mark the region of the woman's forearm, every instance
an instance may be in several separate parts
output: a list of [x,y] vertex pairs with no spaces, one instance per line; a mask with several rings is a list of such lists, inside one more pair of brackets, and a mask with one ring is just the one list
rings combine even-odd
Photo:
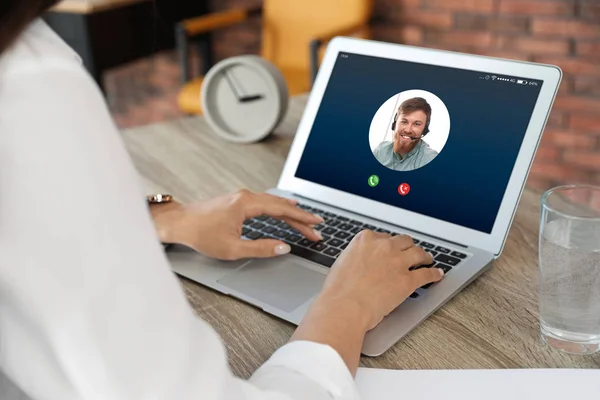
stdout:
[[359,305],[349,300],[337,299],[332,297],[320,296],[315,301],[302,322],[292,336],[291,341],[300,340],[312,341],[330,346],[338,352],[348,367],[352,375],[355,375],[359,363],[361,350],[365,334],[367,332],[368,320],[364,311]]

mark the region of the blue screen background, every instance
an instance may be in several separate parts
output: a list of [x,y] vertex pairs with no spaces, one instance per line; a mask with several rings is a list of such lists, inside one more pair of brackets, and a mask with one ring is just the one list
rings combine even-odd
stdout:
[[[296,173],[296,177],[486,233],[491,233],[504,194],[543,82],[537,80],[538,86],[520,85],[511,83],[480,79],[486,73],[345,53],[338,56]],[[413,89],[426,90],[438,96],[445,104],[450,114],[451,130],[445,147],[433,161],[417,170],[406,172],[393,171],[381,165],[372,154],[369,144],[369,128],[375,113],[386,100],[400,92]],[[398,186],[404,181],[412,187],[407,197],[398,195]],[[368,177],[374,174],[380,177],[380,184],[372,189],[367,183]]]

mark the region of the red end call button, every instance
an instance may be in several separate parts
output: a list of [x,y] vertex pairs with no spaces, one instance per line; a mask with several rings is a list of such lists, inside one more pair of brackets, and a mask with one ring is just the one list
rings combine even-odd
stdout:
[[398,189],[398,193],[403,196],[407,195],[410,191],[410,185],[406,183],[403,183],[399,185]]

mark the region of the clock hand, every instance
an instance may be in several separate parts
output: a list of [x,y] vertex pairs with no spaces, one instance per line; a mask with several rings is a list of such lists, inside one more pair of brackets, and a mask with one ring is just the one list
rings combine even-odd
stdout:
[[228,73],[224,69],[223,73],[229,85],[238,101],[238,102],[242,103],[246,103],[262,99],[264,98],[264,95],[259,94],[251,95],[240,96],[239,92],[236,89],[235,85],[233,81],[233,76],[230,77]]
[[241,98],[229,76],[226,70],[223,70],[222,73],[224,76],[229,85],[238,101],[239,103],[241,100]]
[[264,98],[264,96],[260,94],[255,95],[245,96],[238,100],[243,103],[250,102],[262,99]]

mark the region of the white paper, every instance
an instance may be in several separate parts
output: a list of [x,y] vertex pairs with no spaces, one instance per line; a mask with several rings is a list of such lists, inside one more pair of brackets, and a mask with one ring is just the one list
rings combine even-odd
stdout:
[[356,377],[356,382],[362,400],[521,400],[585,400],[600,399],[600,370],[548,369],[491,370],[390,370],[359,368]]

